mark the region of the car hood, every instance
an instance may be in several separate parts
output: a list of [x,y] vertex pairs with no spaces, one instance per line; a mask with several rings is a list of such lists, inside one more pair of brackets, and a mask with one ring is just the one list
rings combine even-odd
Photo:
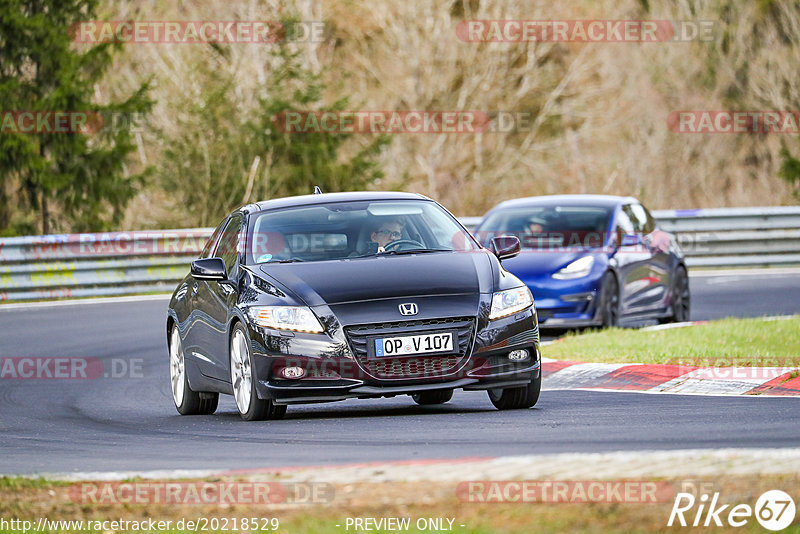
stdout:
[[487,252],[453,253],[448,252],[397,256],[380,256],[334,261],[260,265],[261,271],[287,288],[310,306],[407,297],[487,293],[492,291],[492,271]]
[[543,251],[523,250],[517,257],[505,260],[503,262],[504,267],[523,280],[554,273],[573,261],[587,255],[599,255],[591,250],[557,251]]

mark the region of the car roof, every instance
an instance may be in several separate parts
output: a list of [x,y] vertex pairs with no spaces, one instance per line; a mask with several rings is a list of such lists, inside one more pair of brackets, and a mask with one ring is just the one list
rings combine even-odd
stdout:
[[622,204],[629,203],[638,203],[638,200],[632,197],[615,196],[611,195],[568,194],[566,195],[550,195],[521,198],[505,201],[495,206],[492,211],[499,209],[541,206],[552,206],[565,205],[582,206],[615,207]]
[[432,200],[425,196],[417,193],[372,191],[361,191],[357,192],[327,193],[293,196],[273,199],[250,204],[241,208],[242,212],[249,213],[279,208],[321,204],[333,202],[340,202],[374,200]]

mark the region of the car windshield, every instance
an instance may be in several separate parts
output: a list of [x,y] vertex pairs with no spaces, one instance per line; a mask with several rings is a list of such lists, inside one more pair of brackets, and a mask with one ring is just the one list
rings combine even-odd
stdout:
[[480,247],[448,212],[432,201],[416,200],[381,200],[372,201],[335,202],[264,211],[250,216],[246,249],[246,260],[248,264],[309,261],[323,261],[386,255],[438,252],[460,252],[476,250]]
[[612,208],[589,206],[536,206],[507,209],[494,212],[480,225],[476,234],[478,240],[487,246],[493,237],[501,235],[513,235],[518,237],[523,248],[533,249],[594,248],[602,247],[606,241],[609,223],[612,212]]

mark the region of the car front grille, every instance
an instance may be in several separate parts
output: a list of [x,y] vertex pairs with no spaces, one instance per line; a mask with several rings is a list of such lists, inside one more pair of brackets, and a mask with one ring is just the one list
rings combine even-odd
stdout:
[[380,378],[389,378],[398,379],[442,376],[455,370],[460,360],[459,356],[442,357],[438,356],[421,357],[393,358],[385,360],[367,361],[367,373]]
[[[374,377],[384,379],[423,378],[442,376],[457,370],[469,353],[473,342],[475,331],[475,318],[461,317],[450,318],[382,323],[345,327],[345,333],[358,363],[366,373]],[[408,334],[442,331],[443,330],[453,330],[457,331],[458,353],[442,355],[415,355],[406,357],[369,359],[367,352],[367,341],[369,337],[393,337]]]

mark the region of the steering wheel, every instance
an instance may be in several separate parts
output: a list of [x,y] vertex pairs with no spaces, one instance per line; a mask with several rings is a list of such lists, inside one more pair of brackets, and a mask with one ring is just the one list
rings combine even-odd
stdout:
[[[407,250],[415,248],[425,248],[423,244],[417,241],[409,239],[399,239],[386,244],[383,250],[390,251]],[[410,245],[406,248],[400,248],[405,245]]]

